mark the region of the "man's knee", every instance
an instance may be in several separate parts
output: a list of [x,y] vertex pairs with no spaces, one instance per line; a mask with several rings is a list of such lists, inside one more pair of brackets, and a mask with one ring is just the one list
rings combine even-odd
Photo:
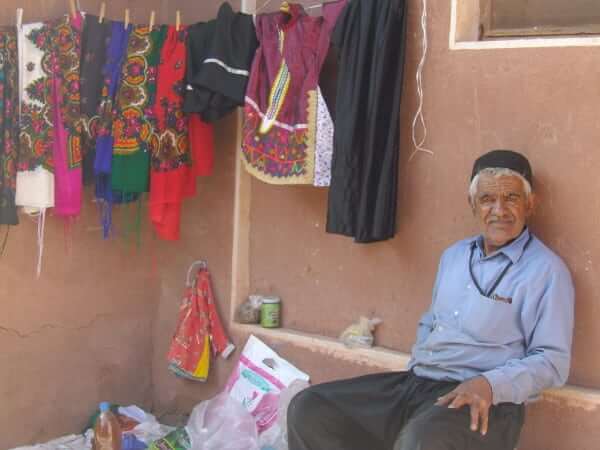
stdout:
[[318,395],[314,393],[312,389],[308,388],[298,393],[291,401],[287,411],[287,418],[288,428],[292,428],[296,430],[308,429],[314,425],[319,423],[319,421],[315,419],[323,409],[322,407],[322,400]]
[[394,445],[393,450],[450,450],[454,447],[448,445],[445,439],[437,433],[436,433],[434,429],[424,426],[424,424],[410,424],[401,431],[396,440]]

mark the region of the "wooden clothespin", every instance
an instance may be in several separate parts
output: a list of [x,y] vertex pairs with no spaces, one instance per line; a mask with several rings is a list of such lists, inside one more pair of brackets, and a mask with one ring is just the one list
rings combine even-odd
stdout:
[[156,11],[152,10],[150,15],[149,28],[149,29],[151,32],[154,27],[155,19],[155,12]]
[[180,10],[177,10],[176,13],[176,22],[175,27],[176,31],[178,31],[180,30],[181,20],[181,15]]
[[125,10],[125,14],[124,27],[126,29],[128,28],[130,20],[130,11],[127,7]]
[[106,3],[104,2],[102,2],[100,7],[100,11],[99,15],[98,22],[101,23],[103,22],[106,10]]
[[70,16],[73,19],[77,17],[77,10],[78,12],[76,5],[75,0],[69,0]]
[[20,29],[22,27],[24,10],[23,8],[17,8],[16,11],[16,23],[17,29]]

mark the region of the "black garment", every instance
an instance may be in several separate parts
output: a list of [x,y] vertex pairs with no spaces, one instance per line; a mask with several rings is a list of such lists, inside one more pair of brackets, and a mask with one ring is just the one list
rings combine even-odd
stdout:
[[524,419],[524,406],[508,403],[492,406],[490,410],[488,432],[485,436],[470,430],[470,411],[468,407],[453,409],[434,405],[438,398],[454,389],[458,383],[432,380],[419,377],[410,372],[395,372],[372,375],[313,386],[299,393],[292,401],[288,410],[288,437],[290,450],[512,450],[516,447]]
[[94,182],[94,167],[96,140],[96,128],[98,120],[101,92],[104,85],[104,76],[103,69],[105,65],[107,56],[107,49],[110,42],[112,26],[111,21],[104,19],[101,24],[98,17],[93,15],[86,15],[82,34],[80,72],[80,93],[81,99],[80,106],[86,130],[82,137],[83,165],[83,181],[85,185]]
[[338,50],[339,62],[333,161],[327,220],[327,231],[354,237],[356,242],[370,242],[393,238],[395,231],[398,172],[399,135],[399,117],[403,74],[407,8],[404,0],[370,0],[350,2],[339,17],[331,40]]
[[188,113],[199,113],[205,122],[213,122],[227,114],[235,108],[244,104],[244,98],[252,61],[258,44],[252,16],[234,12],[228,3],[223,3],[220,8],[216,19],[205,23],[198,23],[188,28],[186,90],[184,100],[184,111]]

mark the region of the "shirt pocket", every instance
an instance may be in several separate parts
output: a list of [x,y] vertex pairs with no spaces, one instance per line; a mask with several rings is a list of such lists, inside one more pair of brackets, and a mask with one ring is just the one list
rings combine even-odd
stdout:
[[518,312],[515,305],[500,301],[493,300],[478,293],[471,293],[468,297],[466,310],[460,321],[462,331],[468,335],[476,342],[505,345],[521,339],[521,334],[518,322]]

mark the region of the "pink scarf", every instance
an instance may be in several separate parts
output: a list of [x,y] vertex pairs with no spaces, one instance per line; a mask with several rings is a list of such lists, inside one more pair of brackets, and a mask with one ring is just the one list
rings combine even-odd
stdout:
[[[81,126],[79,90],[79,67],[82,18],[79,14],[61,22],[56,29],[57,48],[54,54],[52,93],[53,114],[55,129],[53,150],[55,183],[55,212],[57,216],[67,219],[75,218],[80,214],[82,202],[82,181]],[[71,64],[59,66],[58,61],[67,61]]]

